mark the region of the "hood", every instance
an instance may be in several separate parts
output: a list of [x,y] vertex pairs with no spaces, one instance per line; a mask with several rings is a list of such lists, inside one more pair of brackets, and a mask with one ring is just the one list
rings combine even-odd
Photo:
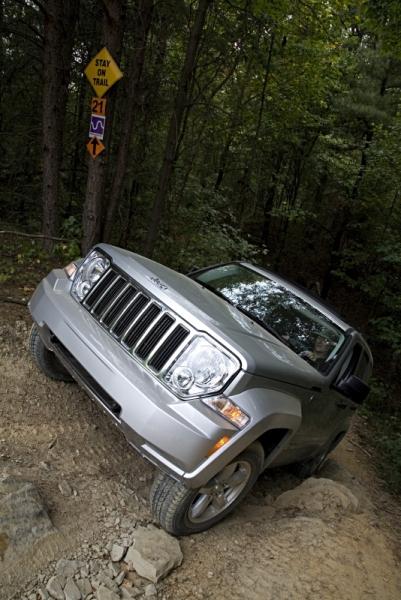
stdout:
[[254,374],[308,388],[322,385],[322,375],[279,340],[258,324],[242,313],[229,303],[189,277],[142,256],[107,244],[100,244],[96,247],[106,252],[119,267],[164,304],[196,329],[209,334],[237,355],[240,359],[244,370]]

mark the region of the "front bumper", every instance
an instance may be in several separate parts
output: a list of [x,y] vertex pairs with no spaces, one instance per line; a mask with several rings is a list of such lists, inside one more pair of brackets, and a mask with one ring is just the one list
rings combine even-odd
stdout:
[[[207,407],[198,399],[183,401],[178,399],[150,373],[139,364],[102,329],[89,313],[70,296],[71,283],[62,270],[53,270],[39,285],[29,304],[30,311],[46,346],[55,352],[70,373],[107,412],[124,434],[128,442],[143,456],[175,478],[181,480],[189,487],[195,488],[203,485],[221,469],[245,445],[241,442],[238,451],[234,448],[246,432],[237,429]],[[231,438],[229,443],[208,458],[209,451],[219,439],[225,435]],[[232,390],[236,385],[235,380],[230,386]]]

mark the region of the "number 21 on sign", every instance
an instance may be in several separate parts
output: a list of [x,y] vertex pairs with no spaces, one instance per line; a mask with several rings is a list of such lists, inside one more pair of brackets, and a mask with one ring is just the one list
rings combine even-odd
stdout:
[[92,97],[91,106],[91,112],[98,115],[105,115],[106,107],[106,99],[102,98],[94,97]]

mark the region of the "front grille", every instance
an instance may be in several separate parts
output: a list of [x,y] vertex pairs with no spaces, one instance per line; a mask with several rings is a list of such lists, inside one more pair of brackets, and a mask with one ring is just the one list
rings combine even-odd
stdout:
[[160,307],[152,303],[142,314],[141,319],[135,321],[133,326],[132,326],[127,334],[123,337],[122,341],[127,347],[131,347],[135,346],[138,341],[154,321],[161,311]]
[[87,308],[92,308],[95,303],[100,299],[104,292],[108,289],[109,285],[113,285],[118,275],[110,268],[89,294],[86,298],[84,303]]
[[149,362],[149,366],[155,370],[155,371],[159,371],[167,362],[174,353],[177,347],[179,347],[188,336],[188,331],[181,325],[177,325],[170,335],[166,339],[155,353]]
[[174,319],[168,314],[164,314],[158,322],[153,327],[146,339],[139,345],[137,351],[137,355],[142,359],[146,359],[163,335],[169,330],[171,326],[174,322]]
[[112,266],[102,276],[82,303],[103,328],[109,332],[125,349],[155,372],[159,372],[182,346],[190,334],[189,328],[180,323],[176,316],[167,311],[165,307],[135,282],[131,282],[126,275]]

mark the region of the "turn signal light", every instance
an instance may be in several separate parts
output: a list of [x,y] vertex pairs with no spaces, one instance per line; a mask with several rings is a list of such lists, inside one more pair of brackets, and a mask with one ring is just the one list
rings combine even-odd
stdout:
[[210,456],[222,447],[228,442],[230,441],[230,438],[228,436],[224,436],[220,438],[213,447],[209,450],[208,455],[209,456]]
[[73,261],[66,266],[65,265],[64,270],[68,277],[72,280],[77,270],[77,267],[75,263]]

